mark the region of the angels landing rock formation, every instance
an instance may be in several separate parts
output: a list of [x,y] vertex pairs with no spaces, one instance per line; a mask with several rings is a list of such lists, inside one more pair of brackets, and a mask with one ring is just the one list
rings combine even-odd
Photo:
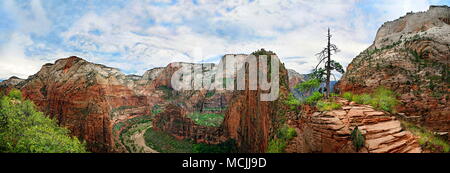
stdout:
[[385,23],[379,29],[374,42],[371,46],[356,57],[347,68],[347,71],[336,86],[340,92],[345,92],[349,91],[357,93],[370,91],[380,86],[384,86],[398,93],[402,103],[397,110],[405,115],[405,119],[421,124],[436,132],[450,132],[449,81],[450,33],[450,8],[447,6],[431,6],[427,12],[409,13],[399,19]]

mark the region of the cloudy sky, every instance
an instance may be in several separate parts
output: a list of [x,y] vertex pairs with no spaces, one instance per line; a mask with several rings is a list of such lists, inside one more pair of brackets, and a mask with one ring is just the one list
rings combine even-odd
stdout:
[[229,53],[248,53],[261,48],[275,51],[287,66],[301,73],[308,73],[318,61],[314,55],[326,44],[326,29],[331,28],[334,42],[342,50],[335,58],[345,66],[359,53],[371,44],[379,26],[386,21],[393,20],[411,11],[426,11],[431,4],[450,5],[450,0],[299,0],[232,0],[226,1],[204,0],[0,0],[0,79],[6,79],[13,75],[24,78],[37,72],[44,63],[53,62],[57,59],[75,55],[92,62],[99,63],[118,68],[128,74],[141,74],[146,70],[176,61],[195,62],[217,62],[222,55]]

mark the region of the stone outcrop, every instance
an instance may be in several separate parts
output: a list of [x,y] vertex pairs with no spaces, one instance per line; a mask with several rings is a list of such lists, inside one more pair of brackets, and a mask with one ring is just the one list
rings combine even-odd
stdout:
[[7,93],[8,92],[17,85],[22,82],[26,80],[22,79],[21,79],[15,76],[13,76],[6,80],[0,82],[0,91]]
[[[290,144],[287,149],[288,152],[308,153],[312,152],[329,153],[353,153],[358,152],[363,153],[420,153],[422,151],[417,141],[418,138],[408,131],[402,128],[400,121],[396,120],[395,116],[388,113],[375,110],[370,106],[354,104],[340,98],[337,102],[341,103],[344,106],[340,109],[322,112],[316,112],[309,114],[303,114],[299,121],[291,125],[298,127],[297,131],[298,135]],[[357,152],[351,139],[351,132],[357,126],[365,138],[364,147]]]
[[[280,96],[276,101],[270,102],[260,101],[260,95],[266,92],[259,89],[250,91],[247,84],[246,90],[233,92],[232,100],[229,105],[229,109],[227,110],[224,122],[224,130],[227,136],[236,140],[238,149],[240,152],[261,153],[266,152],[269,140],[273,137],[276,131],[280,127],[282,119],[285,118],[286,105],[281,101],[287,96],[289,92],[288,73],[283,64],[281,65],[279,79],[280,85],[279,90]],[[246,79],[246,83],[248,83],[248,76]]]
[[300,74],[294,70],[290,69],[288,69],[289,85],[290,91],[297,97],[301,97],[302,95],[303,94],[299,91],[295,89],[295,86],[300,83],[306,81],[308,75]]
[[449,85],[449,76],[448,71],[449,67],[450,47],[450,8],[447,6],[431,6],[427,12],[409,13],[405,16],[393,21],[386,23],[379,29],[373,45],[356,57],[348,67],[346,72],[337,85],[337,89],[341,92],[351,91],[356,93],[369,92],[380,86],[388,88],[399,94],[399,98],[402,103],[397,109],[399,112],[403,112],[408,117],[404,118],[423,125],[436,132],[450,132],[450,126]]
[[299,74],[299,73],[294,70],[290,69],[288,69],[289,84],[289,88],[293,88],[298,84],[305,81],[306,79],[306,75]]

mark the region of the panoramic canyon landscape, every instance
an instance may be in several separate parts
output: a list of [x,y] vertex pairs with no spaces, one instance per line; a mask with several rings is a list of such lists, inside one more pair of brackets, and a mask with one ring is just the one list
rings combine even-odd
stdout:
[[[393,18],[382,18],[372,29],[362,30],[371,22],[354,17],[365,26],[354,23],[340,27],[330,24],[316,24],[321,18],[304,24],[292,25],[309,28],[303,33],[279,36],[263,29],[273,20],[262,13],[262,20],[245,19],[251,12],[239,14],[239,5],[216,10],[227,18],[233,17],[259,23],[260,32],[240,31],[234,29],[251,25],[240,23],[231,26],[220,18],[217,25],[209,24],[208,14],[183,12],[181,18],[162,17],[150,21],[151,27],[126,23],[125,14],[133,15],[144,10],[145,5],[134,4],[132,12],[114,9],[117,13],[88,14],[59,34],[64,39],[50,44],[54,30],[40,27],[44,22],[32,22],[43,18],[36,16],[31,20],[24,18],[16,20],[30,24],[8,35],[7,29],[19,26],[11,17],[5,16],[0,28],[6,34],[0,34],[0,102],[0,152],[5,153],[380,153],[450,153],[450,80],[449,75],[450,59],[450,8],[447,0],[437,5],[427,4],[424,10],[407,9]],[[37,1],[30,1],[30,10],[42,15],[52,5]],[[164,7],[171,14],[179,2],[165,3],[157,1],[146,14]],[[56,21],[49,17],[48,22],[58,29],[67,27],[61,20],[73,20],[69,17]],[[20,3],[6,1],[1,5],[20,13]],[[290,33],[288,26],[276,23],[278,33]],[[346,19],[347,14],[335,13],[330,20]],[[195,89],[178,89],[176,84],[181,81],[183,87],[202,85]],[[201,26],[186,27],[176,19],[188,21],[190,26],[200,22]],[[160,25],[154,24],[169,18],[175,23],[164,22]],[[264,95],[276,96],[273,100],[264,100]],[[308,20],[314,16],[303,17],[297,16],[298,20]],[[219,35],[200,37],[214,31]],[[20,58],[13,57],[18,50],[22,50]],[[190,4],[196,8],[202,3],[195,1]],[[293,49],[292,54],[288,51],[290,44],[296,44]],[[101,19],[108,16],[114,25]],[[111,49],[120,49],[119,53],[107,52]],[[359,40],[367,39],[367,44],[359,44]],[[156,38],[151,35],[157,33],[164,36]],[[269,37],[251,36],[263,33]],[[282,7],[288,8],[286,2],[280,2]],[[275,11],[280,11],[276,5],[271,4]],[[249,1],[255,6],[263,3]],[[176,52],[181,49],[192,53]],[[275,84],[268,88],[265,83]],[[46,16],[52,16],[48,10]]]

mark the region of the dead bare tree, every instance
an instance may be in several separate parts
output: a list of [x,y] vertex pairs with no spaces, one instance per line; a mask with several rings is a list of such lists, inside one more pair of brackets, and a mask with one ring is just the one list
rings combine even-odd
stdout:
[[[345,73],[341,65],[337,62],[331,59],[331,57],[334,53],[338,53],[340,51],[336,45],[331,43],[331,39],[332,35],[330,34],[330,30],[328,27],[328,32],[327,36],[328,40],[327,46],[320,52],[315,55],[319,57],[319,63],[317,64],[313,74],[315,74],[316,78],[320,79],[321,81],[325,80],[326,84],[326,98],[328,98],[330,94],[331,89],[330,88],[330,79],[331,75],[335,76],[330,71],[335,70],[341,73]],[[325,63],[325,68],[319,68],[319,67],[324,61]]]

